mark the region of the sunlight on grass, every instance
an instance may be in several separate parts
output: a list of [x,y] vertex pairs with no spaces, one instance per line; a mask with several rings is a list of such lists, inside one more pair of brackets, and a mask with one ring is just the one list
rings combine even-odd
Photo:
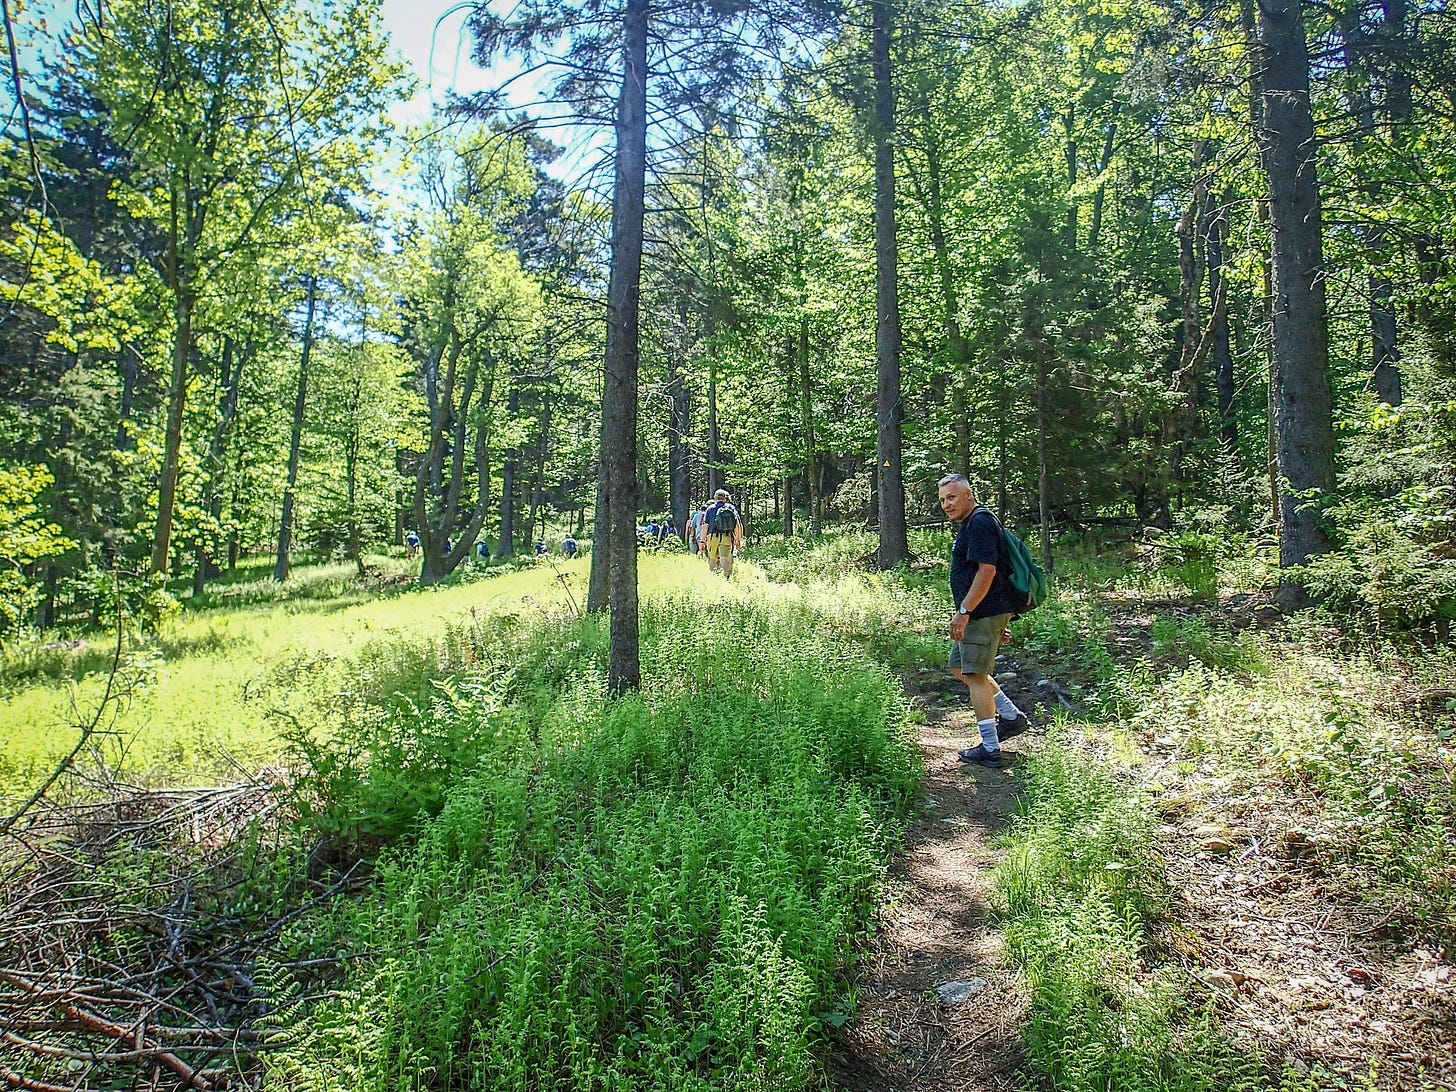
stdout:
[[[172,782],[221,776],[235,763],[251,769],[277,756],[280,730],[290,725],[326,726],[352,694],[383,684],[427,654],[449,627],[475,615],[530,614],[564,617],[585,601],[589,561],[582,559],[491,571],[490,575],[426,589],[412,588],[390,596],[351,587],[348,566],[299,568],[290,584],[306,594],[267,602],[267,596],[290,588],[259,579],[218,587],[210,597],[211,607],[187,611],[145,646],[128,650],[123,668],[132,689],[101,748],[110,762],[124,758],[129,777]],[[50,670],[26,669],[23,658],[8,666],[0,702],[0,794],[17,794],[44,774],[73,743],[76,718],[93,714],[109,663],[109,638],[99,633],[87,639],[88,648],[52,654]],[[728,594],[697,562],[682,555],[643,555],[641,565],[644,597],[692,589],[706,597]],[[56,654],[67,658],[62,668],[54,667]]]

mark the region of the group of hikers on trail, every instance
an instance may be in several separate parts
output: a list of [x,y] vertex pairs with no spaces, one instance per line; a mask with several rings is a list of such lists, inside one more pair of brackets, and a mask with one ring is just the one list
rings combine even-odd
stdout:
[[715,491],[713,501],[701,507],[690,517],[687,530],[689,547],[707,559],[710,572],[721,572],[725,579],[731,578],[734,561],[742,547],[743,519],[728,490],[720,488]]
[[[1002,764],[1001,743],[1028,730],[1029,718],[1000,687],[993,676],[1000,645],[1010,637],[1007,628],[1012,618],[1034,607],[1045,593],[1045,579],[1019,540],[1005,530],[990,509],[978,503],[966,475],[951,472],[938,482],[939,504],[947,517],[960,525],[951,550],[950,587],[957,608],[950,621],[948,671],[966,685],[979,730],[979,742],[958,752],[959,761],[992,767]],[[709,571],[730,578],[743,540],[743,519],[727,488],[717,488],[711,502],[698,507],[688,518],[684,534],[688,548],[707,558]],[[667,519],[644,528],[658,544],[675,532]],[[568,531],[559,548],[567,559],[577,556],[578,542]],[[418,552],[420,539],[412,530],[405,538],[411,558]],[[545,541],[537,539],[534,552],[545,554]]]
[[[490,546],[487,540],[482,538],[476,542],[472,551],[477,565],[484,566],[490,562]],[[404,536],[407,558],[412,559],[418,556],[421,544],[420,535],[414,530],[409,530]],[[575,557],[579,549],[577,541],[569,530],[561,542],[560,553],[568,559]],[[544,539],[539,537],[534,541],[533,552],[534,556],[542,556],[548,553],[549,549]],[[452,548],[452,543],[448,538],[443,545],[444,553],[449,553]]]

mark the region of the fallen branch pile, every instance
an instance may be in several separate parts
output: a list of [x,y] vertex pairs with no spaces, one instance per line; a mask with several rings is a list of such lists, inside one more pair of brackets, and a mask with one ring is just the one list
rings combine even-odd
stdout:
[[266,907],[249,898],[259,868],[285,851],[284,785],[260,781],[230,786],[156,791],[113,787],[102,800],[63,805],[42,799],[0,841],[0,1087],[56,1092],[101,1087],[217,1089],[245,1085],[263,1041],[271,997],[258,972],[285,925],[307,909],[291,898]]

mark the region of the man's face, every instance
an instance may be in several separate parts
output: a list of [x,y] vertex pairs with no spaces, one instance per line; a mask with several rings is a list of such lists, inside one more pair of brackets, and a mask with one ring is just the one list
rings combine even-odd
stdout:
[[966,518],[974,508],[973,494],[965,483],[953,482],[939,487],[939,502],[944,513],[951,520],[960,521]]

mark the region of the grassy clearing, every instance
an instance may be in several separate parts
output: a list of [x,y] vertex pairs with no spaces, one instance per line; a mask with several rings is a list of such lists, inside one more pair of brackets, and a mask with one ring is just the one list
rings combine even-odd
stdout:
[[[282,729],[294,724],[317,730],[337,719],[338,706],[417,674],[449,627],[477,615],[566,613],[569,587],[580,603],[588,572],[585,559],[557,565],[567,585],[545,564],[500,570],[427,589],[402,584],[382,589],[358,584],[346,566],[299,568],[289,583],[277,586],[258,571],[221,585],[154,636],[127,647],[122,668],[129,692],[103,741],[103,755],[134,779],[172,782],[214,778],[237,766],[253,769],[278,757]],[[0,796],[18,794],[45,774],[76,738],[72,724],[94,712],[110,661],[111,639],[100,633],[85,638],[83,648],[24,648],[8,658],[0,675]],[[642,567],[647,588],[675,586],[682,579],[665,560],[647,558]]]

